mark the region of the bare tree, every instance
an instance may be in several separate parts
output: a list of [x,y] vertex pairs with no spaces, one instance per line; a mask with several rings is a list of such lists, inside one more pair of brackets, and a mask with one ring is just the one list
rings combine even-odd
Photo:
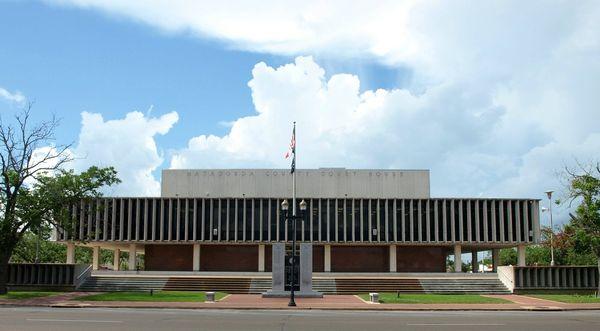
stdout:
[[[54,134],[60,121],[55,117],[48,121],[41,122],[34,125],[30,124],[32,104],[30,103],[16,116],[13,124],[5,124],[0,117],[0,248],[0,294],[5,293],[6,289],[8,262],[14,248],[26,231],[33,227],[39,226],[40,218],[23,217],[25,212],[20,206],[22,201],[26,199],[30,189],[27,184],[44,174],[58,170],[66,163],[72,160],[71,156],[68,150],[72,144],[54,144],[55,140]],[[45,150],[39,148],[51,146]]]

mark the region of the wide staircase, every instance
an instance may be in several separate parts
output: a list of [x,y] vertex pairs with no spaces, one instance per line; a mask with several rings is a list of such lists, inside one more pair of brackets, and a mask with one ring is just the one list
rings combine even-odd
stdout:
[[[508,290],[495,275],[488,275],[484,277],[409,277],[313,277],[313,290],[326,294],[355,294],[373,292],[458,294],[509,294]],[[77,289],[81,291],[139,291],[160,290],[183,291],[217,291],[230,293],[259,294],[268,291],[271,287],[271,279],[267,277],[244,277],[186,276],[173,276],[161,275],[151,276],[129,275],[92,275]]]
[[424,292],[427,293],[452,294],[510,294],[510,292],[500,280],[496,278],[474,279],[463,278],[459,279],[445,279],[420,279],[420,283]]
[[373,292],[395,292],[399,291],[403,293],[423,293],[423,290],[418,279],[396,278],[398,279],[388,278],[383,278],[379,279],[375,278],[327,278],[323,279],[313,279],[313,287],[315,290],[325,294],[355,294]]

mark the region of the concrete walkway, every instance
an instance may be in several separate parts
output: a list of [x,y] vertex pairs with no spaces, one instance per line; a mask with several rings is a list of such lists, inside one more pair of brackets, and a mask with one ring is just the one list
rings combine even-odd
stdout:
[[297,307],[287,307],[289,298],[263,298],[259,295],[232,294],[215,303],[199,302],[136,302],[102,301],[89,301],[71,300],[74,298],[92,294],[84,292],[72,292],[58,295],[24,300],[16,300],[0,299],[0,306],[32,306],[55,307],[72,307],[135,308],[167,308],[190,309],[291,309],[347,310],[418,311],[456,311],[467,310],[490,311],[516,311],[520,310],[539,311],[588,310],[600,310],[600,303],[582,304],[571,304],[546,300],[520,295],[486,295],[490,297],[504,299],[512,302],[503,304],[374,304],[366,302],[356,296],[350,295],[327,295],[322,298],[296,298]]

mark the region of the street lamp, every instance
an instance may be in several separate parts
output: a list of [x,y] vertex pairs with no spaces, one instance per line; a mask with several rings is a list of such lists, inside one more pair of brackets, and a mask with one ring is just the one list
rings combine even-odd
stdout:
[[550,236],[551,260],[550,265],[553,266],[555,265],[554,257],[553,240],[554,233],[553,230],[553,224],[552,205],[552,201],[551,201],[553,190],[549,190],[545,192],[547,195],[549,203],[548,208],[550,216],[550,228],[551,232]]
[[307,207],[307,203],[303,200],[299,203],[300,211],[301,211],[300,216],[292,215],[288,215],[289,205],[288,201],[284,200],[281,205],[281,207],[284,213],[284,221],[292,221],[292,248],[291,267],[290,294],[290,300],[287,306],[296,306],[295,299],[295,292],[294,288],[295,282],[296,246],[296,236],[297,232],[296,221],[304,219],[304,215]]

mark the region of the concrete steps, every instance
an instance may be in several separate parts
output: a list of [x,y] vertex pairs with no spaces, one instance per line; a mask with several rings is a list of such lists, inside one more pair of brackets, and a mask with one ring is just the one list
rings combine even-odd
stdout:
[[425,293],[457,294],[510,294],[508,290],[500,280],[496,278],[497,279],[420,279],[421,285]]
[[[367,277],[352,277],[328,278],[321,277],[313,279],[313,290],[326,294],[355,294],[373,292],[427,293],[450,294],[506,294],[510,293],[498,279],[490,277],[478,278],[467,277],[463,278],[439,278],[423,277],[419,278]],[[180,276],[107,276],[93,275],[88,278],[78,290],[85,291],[139,291],[160,290],[183,291],[220,291],[230,293],[245,293],[258,294],[268,291],[271,287],[271,279],[263,277],[250,277]]]
[[117,277],[89,276],[86,280],[78,289],[80,291],[100,292],[105,291],[138,291],[161,290],[163,289],[169,277],[129,277],[125,276]]
[[338,278],[332,279],[336,286],[334,287],[323,288],[323,293],[332,294],[355,294],[373,292],[395,292],[399,291],[403,293],[423,293],[423,289],[422,289],[418,279],[406,279],[402,278],[398,279],[351,278]]
[[249,293],[251,285],[251,278],[216,278],[184,277],[170,277],[162,290],[175,291],[215,291],[231,293]]

